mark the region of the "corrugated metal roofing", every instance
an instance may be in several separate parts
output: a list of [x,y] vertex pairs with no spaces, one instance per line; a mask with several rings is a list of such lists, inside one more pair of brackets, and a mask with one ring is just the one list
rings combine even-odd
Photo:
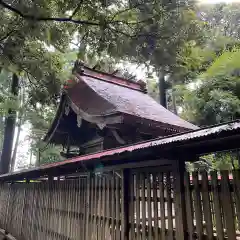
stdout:
[[[129,146],[124,147],[100,152],[82,156],[76,157],[75,158],[64,161],[58,164],[63,165],[67,163],[74,162],[83,161],[87,161],[93,159],[98,159],[103,157],[112,156],[116,154],[122,154],[126,152],[132,152],[136,151],[140,149],[147,149],[156,146],[160,146],[165,145],[176,142],[183,142],[187,140],[191,140],[212,135],[219,134],[222,132],[226,131],[230,131],[238,129],[240,129],[240,124],[239,120],[234,122],[228,123],[203,129],[193,131],[189,132],[162,138],[136,144]],[[45,166],[48,167],[56,165],[55,163],[51,164]]]
[[227,123],[216,126],[208,127],[210,128],[201,129],[189,132],[158,139],[120,148],[105,151],[77,157],[60,162],[44,165],[36,168],[24,170],[19,172],[12,173],[0,175],[0,179],[4,179],[13,177],[17,178],[21,178],[21,176],[25,176],[28,174],[33,174],[37,172],[43,172],[50,170],[55,167],[59,167],[64,169],[65,165],[70,165],[75,163],[79,163],[83,161],[96,160],[101,160],[102,158],[109,157],[105,160],[114,160],[113,155],[122,155],[123,158],[125,153],[126,154],[130,152],[133,154],[141,149],[145,150],[162,146],[174,143],[179,143],[179,145],[194,140],[197,141],[198,140],[204,141],[210,138],[211,139],[217,138],[220,136],[221,140],[228,136],[240,135],[240,121],[234,121],[236,122]]

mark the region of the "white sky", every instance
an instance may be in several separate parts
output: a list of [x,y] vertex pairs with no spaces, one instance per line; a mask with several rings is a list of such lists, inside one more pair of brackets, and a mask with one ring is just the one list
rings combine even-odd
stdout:
[[199,0],[199,2],[206,4],[214,4],[224,2],[224,3],[228,3],[239,2],[240,4],[240,0]]

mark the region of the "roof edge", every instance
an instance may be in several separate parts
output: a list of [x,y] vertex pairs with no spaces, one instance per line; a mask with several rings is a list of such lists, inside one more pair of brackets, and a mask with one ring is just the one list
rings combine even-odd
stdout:
[[63,92],[61,96],[59,105],[57,111],[57,112],[50,126],[50,127],[47,132],[43,139],[44,142],[47,142],[47,144],[49,143],[57,128],[59,124],[60,120],[61,116],[62,118],[64,108],[66,103],[66,96],[64,92]]
[[100,80],[109,82],[115,84],[135,90],[141,91],[142,92],[147,93],[146,83],[140,80],[137,82],[130,80],[111,74],[88,67],[83,64],[85,63],[77,63],[76,61],[73,71],[74,72],[82,76],[86,76],[95,78]]
[[[177,142],[184,142],[187,140],[198,139],[202,137],[207,137],[210,135],[220,134],[222,132],[227,131],[240,130],[240,120],[235,120],[237,121],[232,121],[200,129],[174,135],[147,141],[119,148],[107,150],[101,152],[89,154],[74,158],[66,160],[61,162],[48,164],[37,167],[31,169],[27,169],[19,171],[12,173],[8,173],[0,175],[0,180],[4,180],[5,178],[16,177],[20,179],[25,174],[33,173],[39,171],[44,171],[51,168],[58,167],[64,167],[64,165],[72,164],[95,159],[100,159],[104,157],[111,157],[116,154],[118,155],[130,152],[135,152],[136,150],[150,148]],[[198,132],[198,134],[190,136],[189,135],[193,134]],[[238,134],[239,136],[239,131]]]

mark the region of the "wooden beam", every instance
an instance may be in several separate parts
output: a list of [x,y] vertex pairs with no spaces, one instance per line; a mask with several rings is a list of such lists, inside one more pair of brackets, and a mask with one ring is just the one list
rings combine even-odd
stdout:
[[122,217],[121,222],[122,226],[121,233],[121,239],[124,240],[129,240],[129,202],[130,180],[129,175],[130,177],[130,173],[128,169],[124,169],[122,172],[122,186],[121,190],[122,200]]
[[187,228],[187,222],[185,194],[184,181],[185,168],[185,164],[179,160],[179,161],[176,162],[174,174],[175,180],[175,185],[174,183],[175,191],[175,205],[176,225],[176,235],[178,240],[183,240],[188,239]]

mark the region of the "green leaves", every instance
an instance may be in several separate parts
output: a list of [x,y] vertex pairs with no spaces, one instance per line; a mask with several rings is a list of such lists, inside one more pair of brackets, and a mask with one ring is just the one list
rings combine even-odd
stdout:
[[216,59],[208,69],[206,73],[204,73],[202,77],[205,78],[210,78],[217,75],[221,76],[222,75],[230,75],[234,74],[234,70],[239,69],[240,69],[240,49],[236,48],[235,48],[231,51],[226,51]]

